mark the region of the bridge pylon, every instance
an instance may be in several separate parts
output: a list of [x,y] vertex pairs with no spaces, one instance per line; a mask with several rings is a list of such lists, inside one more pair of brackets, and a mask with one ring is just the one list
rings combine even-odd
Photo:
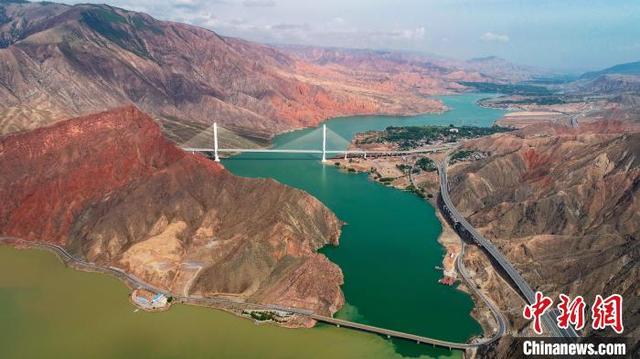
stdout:
[[217,124],[215,121],[213,125],[214,135],[214,159],[216,162],[220,162],[220,160],[218,152],[218,139]]
[[323,124],[323,133],[322,152],[322,162],[326,162],[326,124]]

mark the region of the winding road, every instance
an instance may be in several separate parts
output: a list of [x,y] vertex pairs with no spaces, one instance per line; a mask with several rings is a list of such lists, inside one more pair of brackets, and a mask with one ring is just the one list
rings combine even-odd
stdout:
[[482,299],[492,313],[496,321],[498,328],[495,334],[492,338],[498,339],[506,333],[508,327],[508,323],[506,319],[495,303],[480,290],[477,287],[472,280],[465,267],[463,259],[466,245],[461,238],[461,250],[456,259],[455,265],[457,270],[468,285],[466,286]]
[[[188,304],[210,306],[225,306],[231,308],[270,310],[280,311],[309,317],[317,321],[383,335],[389,338],[394,337],[451,349],[471,349],[494,342],[505,334],[507,326],[507,322],[495,304],[473,284],[462,260],[465,247],[463,242],[461,252],[456,261],[456,268],[468,285],[488,306],[496,319],[498,329],[492,337],[470,343],[456,343],[373,326],[320,315],[312,311],[298,308],[291,308],[274,305],[243,302],[228,298],[192,296],[185,295],[179,296],[149,284],[134,275],[116,267],[104,267],[74,256],[63,247],[59,245],[45,242],[27,241],[11,237],[0,237],[0,244],[10,244],[46,250],[53,252],[65,263],[83,270],[110,274],[122,280],[131,288],[143,288],[172,297],[178,302]],[[457,210],[450,199],[446,172],[448,163],[448,157],[438,165],[441,196],[452,219],[464,227],[472,236],[477,244],[485,249],[498,263],[513,281],[529,303],[533,303],[535,299],[533,290],[497,248],[479,233],[475,229]],[[548,332],[560,337],[577,337],[574,330],[560,330],[555,323],[555,319],[552,313],[547,312],[543,317],[543,323]],[[410,170],[410,179],[413,185],[413,178]],[[421,152],[411,152],[412,154]]]
[[[466,245],[460,237],[461,245],[461,250],[456,259],[455,266],[457,271],[461,276],[463,280],[467,283],[467,287],[477,295],[485,303],[492,313],[497,324],[497,331],[485,344],[492,342],[503,336],[506,332],[508,327],[508,323],[506,319],[495,303],[481,291],[477,287],[472,280],[465,267],[463,259]],[[413,164],[409,172],[409,177],[411,185],[415,188],[418,188],[415,183],[413,176],[413,171],[416,166],[418,159]]]
[[64,263],[77,268],[88,271],[110,274],[122,280],[132,288],[142,288],[173,297],[175,301],[187,304],[206,306],[216,306],[224,305],[237,308],[279,311],[310,317],[314,320],[342,327],[354,329],[382,335],[388,338],[397,338],[414,341],[419,344],[428,344],[445,348],[462,350],[475,348],[493,342],[500,337],[497,332],[492,338],[471,343],[460,343],[426,337],[349,321],[317,314],[312,311],[299,308],[292,308],[275,305],[252,303],[237,301],[228,298],[189,296],[177,296],[143,281],[139,278],[116,267],[104,267],[88,262],[69,253],[64,247],[52,243],[28,241],[12,237],[0,237],[0,244],[18,245],[29,248],[35,248],[50,251],[57,255]]
[[[479,246],[484,248],[491,257],[499,264],[501,268],[513,282],[529,304],[535,303],[535,294],[532,288],[501,252],[488,240],[477,231],[460,213],[454,205],[449,196],[449,192],[447,175],[448,157],[443,160],[440,162],[438,167],[440,183],[440,191],[444,204],[450,215],[453,221],[458,223],[472,236],[474,240]],[[556,311],[548,311],[542,317],[543,324],[547,330],[552,336],[559,337],[574,338],[579,336],[570,326],[568,329],[560,329],[556,323]]]

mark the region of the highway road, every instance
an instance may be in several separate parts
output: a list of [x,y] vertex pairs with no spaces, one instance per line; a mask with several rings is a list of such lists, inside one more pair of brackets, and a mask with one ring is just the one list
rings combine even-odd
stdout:
[[491,311],[496,321],[498,328],[492,339],[497,340],[505,334],[508,327],[508,323],[506,319],[495,303],[480,290],[475,285],[467,271],[463,260],[466,244],[461,239],[461,250],[456,259],[455,265],[458,272],[466,283],[468,284],[467,287],[481,298]]
[[[456,259],[455,266],[457,271],[461,276],[464,282],[466,282],[470,290],[477,294],[480,299],[485,303],[492,313],[496,321],[498,328],[496,332],[485,344],[487,344],[496,340],[503,336],[506,332],[508,327],[508,323],[506,319],[495,303],[483,293],[479,290],[472,280],[465,267],[463,259],[466,245],[461,238],[461,251]],[[409,173],[410,184],[415,188],[417,187],[413,177],[413,171],[416,166],[417,160],[413,163]]]
[[86,261],[71,254],[63,247],[52,243],[27,241],[12,237],[0,237],[0,244],[9,244],[41,249],[53,252],[65,263],[84,270],[110,274],[122,280],[132,288],[142,288],[173,297],[176,302],[195,305],[208,306],[223,306],[256,310],[267,310],[284,312],[306,316],[318,321],[342,327],[364,331],[395,338],[399,338],[414,341],[419,344],[429,344],[445,348],[463,350],[481,346],[497,340],[499,336],[495,335],[491,338],[473,343],[459,343],[425,337],[417,335],[344,320],[321,315],[306,309],[286,307],[275,305],[243,302],[219,297],[178,296],[156,287],[145,282],[135,276],[115,267],[103,267]]
[[[454,205],[449,196],[449,191],[447,175],[448,157],[439,163],[438,167],[440,182],[440,188],[442,199],[453,220],[463,226],[466,231],[470,234],[478,245],[484,248],[493,259],[499,264],[501,268],[515,284],[530,305],[535,302],[535,292],[508,260],[494,245],[477,231],[460,213]],[[579,335],[571,328],[564,330],[557,327],[556,320],[557,312],[548,311],[542,316],[542,321],[547,333],[555,337],[576,337]]]
[[[430,344],[451,349],[464,349],[476,347],[490,343],[501,337],[506,331],[507,324],[505,319],[492,301],[477,289],[471,280],[462,262],[463,249],[456,261],[457,270],[469,285],[470,289],[475,291],[487,304],[494,315],[498,324],[498,330],[491,338],[473,343],[455,343],[421,336],[320,315],[308,310],[297,308],[288,308],[275,305],[242,302],[227,298],[215,297],[179,296],[149,284],[132,274],[127,273],[117,267],[103,267],[72,255],[63,247],[52,243],[28,241],[10,237],[0,237],[0,243],[17,244],[51,251],[58,255],[64,262],[84,270],[110,274],[122,280],[132,288],[142,288],[173,297],[176,301],[187,304],[212,306],[221,305],[251,309],[276,310],[310,317],[318,321],[393,337],[416,341],[418,343]],[[485,248],[513,281],[529,303],[533,303],[535,298],[533,290],[517,271],[494,245],[485,238],[457,211],[450,198],[446,172],[449,159],[446,159],[439,164],[440,188],[443,201],[453,220],[461,224],[472,236],[477,244]],[[560,330],[555,323],[555,315],[547,312],[543,319],[543,323],[548,332],[554,336],[565,337],[576,337],[577,333],[572,330]],[[426,151],[394,151],[406,154],[413,154],[427,152]]]

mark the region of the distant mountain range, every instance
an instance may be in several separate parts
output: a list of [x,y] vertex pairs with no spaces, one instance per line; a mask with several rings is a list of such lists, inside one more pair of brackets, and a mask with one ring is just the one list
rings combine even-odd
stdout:
[[581,75],[579,79],[572,83],[567,87],[569,92],[605,95],[618,95],[625,94],[640,95],[640,61],[616,65],[599,71],[588,72]]
[[157,20],[148,15],[104,5],[83,4],[75,5],[0,1],[0,135],[17,131],[33,129],[65,118],[97,112],[132,103],[158,120],[167,134],[179,143],[197,138],[195,145],[202,145],[211,138],[209,128],[215,120],[225,128],[220,130],[225,142],[250,146],[246,139],[262,141],[284,131],[315,125],[325,119],[342,115],[375,114],[407,115],[443,110],[443,104],[428,96],[466,90],[459,81],[510,82],[529,78],[536,72],[495,57],[461,61],[407,52],[300,47],[274,47],[223,36],[196,26]]
[[322,48],[310,46],[290,45],[281,45],[277,47],[287,53],[308,61],[321,65],[338,64],[358,69],[374,67],[387,72],[410,71],[417,68],[427,71],[432,77],[443,77],[449,79],[457,79],[463,77],[472,81],[507,82],[518,82],[532,79],[538,77],[550,75],[549,71],[512,63],[505,59],[494,56],[471,59],[465,61],[434,55],[408,51],[336,48]]
[[[320,57],[312,59],[298,51],[280,49],[234,38],[222,37],[211,31],[194,26],[157,20],[148,15],[104,5],[6,2],[0,2],[0,134],[36,128],[68,117],[82,115],[132,103],[153,116],[176,141],[183,141],[217,121],[228,130],[223,132],[227,141],[242,141],[241,137],[267,139],[284,131],[314,125],[330,117],[359,114],[413,114],[443,110],[443,104],[427,96],[464,90],[458,80],[476,81],[489,78],[474,71],[432,64],[425,60],[407,61],[398,69],[398,55],[376,52],[341,51],[347,55],[340,61],[322,61]],[[315,49],[327,60],[332,51],[327,49]],[[361,66],[352,69],[353,61],[360,61]]]
[[463,69],[476,71],[494,78],[500,79],[512,82],[519,82],[541,77],[546,77],[552,75],[551,71],[531,66],[522,65],[516,64],[502,58],[494,56],[475,58],[466,61],[461,65]]
[[640,75],[640,61],[636,62],[632,62],[628,63],[620,64],[598,71],[588,72],[583,74],[580,78],[583,79],[592,79],[604,75],[612,74],[623,75]]

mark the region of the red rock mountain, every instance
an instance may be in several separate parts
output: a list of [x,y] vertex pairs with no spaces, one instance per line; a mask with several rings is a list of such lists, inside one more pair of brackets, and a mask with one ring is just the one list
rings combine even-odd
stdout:
[[[211,31],[188,25],[157,20],[145,14],[128,11],[104,5],[81,4],[72,6],[52,3],[21,3],[1,2],[0,7],[0,134],[35,128],[63,119],[133,103],[160,121],[168,134],[183,140],[185,130],[201,124],[208,128],[215,120],[237,134],[266,138],[283,131],[313,125],[324,119],[341,115],[378,113],[409,114],[442,110],[442,104],[423,95],[446,92],[461,87],[436,71],[416,73],[404,77],[394,69],[352,71],[338,65],[324,66],[290,56],[277,49],[233,38],[223,37]],[[381,61],[373,57],[370,62]]]
[[[640,328],[639,302],[640,250],[640,127],[638,123],[616,120],[624,117],[614,112],[608,118],[591,122],[584,118],[578,128],[546,123],[530,126],[518,131],[500,134],[471,141],[466,144],[466,148],[489,153],[488,158],[454,165],[451,169],[450,183],[452,199],[468,220],[501,249],[532,286],[555,298],[560,293],[583,296],[590,304],[597,293],[606,296],[616,293],[624,296],[625,335],[632,338],[637,351]],[[499,295],[492,291],[496,302],[506,304],[504,310],[513,314],[515,330],[519,330],[523,324],[521,313],[512,308],[521,308],[519,302],[505,303],[510,294]],[[613,335],[612,331],[596,333],[587,328],[587,335]],[[488,286],[495,289],[500,285],[498,281]],[[483,267],[476,267],[476,271],[483,272]]]
[[165,138],[157,124],[148,116],[131,106],[62,122],[28,132],[8,135],[0,138],[0,235],[55,242],[96,263],[120,267],[153,284],[181,294],[194,293],[205,295],[224,294],[252,301],[308,308],[327,314],[335,312],[344,303],[341,291],[342,274],[339,268],[315,250],[327,244],[337,244],[341,224],[329,210],[307,193],[264,179],[236,178],[218,164],[203,157],[183,152]]

